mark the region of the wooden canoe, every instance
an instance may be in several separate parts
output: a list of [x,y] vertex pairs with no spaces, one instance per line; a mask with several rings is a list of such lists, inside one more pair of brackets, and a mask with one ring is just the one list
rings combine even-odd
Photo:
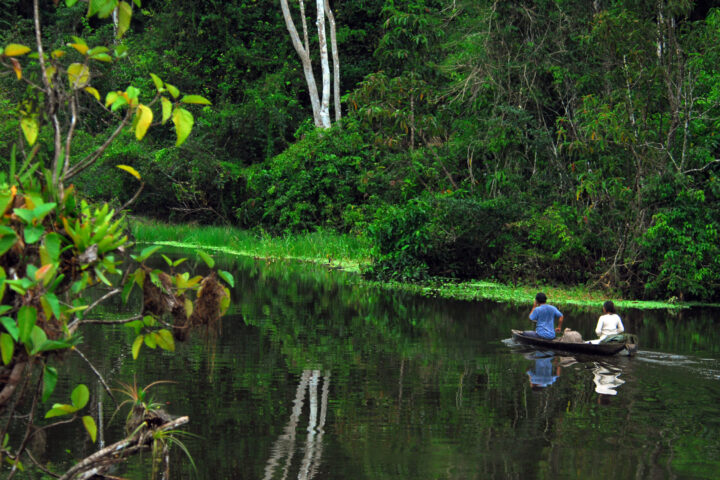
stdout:
[[[591,355],[614,355],[626,349],[626,344],[617,342],[593,344],[584,342],[580,343],[561,342],[557,339],[551,340],[538,338],[524,335],[523,331],[512,329],[512,337],[515,342],[527,345],[561,351],[586,354]],[[637,346],[633,346],[628,349],[628,353],[633,354]]]

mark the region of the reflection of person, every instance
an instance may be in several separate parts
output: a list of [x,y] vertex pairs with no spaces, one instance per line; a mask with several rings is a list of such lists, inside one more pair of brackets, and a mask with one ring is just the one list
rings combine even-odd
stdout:
[[[529,316],[530,320],[536,323],[536,327],[534,331],[525,331],[524,335],[546,339],[555,339],[555,331],[561,331],[563,319],[563,314],[555,307],[546,303],[547,299],[545,293],[538,293],[535,298],[534,304]],[[558,318],[558,327],[554,329],[554,320]]]
[[619,378],[621,371],[612,369],[599,363],[596,363],[593,372],[594,376],[593,380],[595,384],[595,391],[603,398],[607,398],[607,396],[612,396],[617,395],[616,389],[621,385],[625,383],[625,381]]
[[527,371],[532,390],[538,390],[544,388],[555,382],[560,375],[561,371],[561,367],[558,365],[554,376],[552,361],[554,357],[542,352],[535,352],[535,365],[533,369]]
[[603,305],[603,315],[599,317],[595,331],[601,341],[610,336],[616,335],[624,332],[624,326],[621,319],[615,310],[615,307],[612,301],[608,300]]

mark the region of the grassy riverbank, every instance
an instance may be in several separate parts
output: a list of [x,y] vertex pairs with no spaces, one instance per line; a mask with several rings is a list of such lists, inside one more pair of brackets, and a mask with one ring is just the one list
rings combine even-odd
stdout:
[[[272,259],[289,259],[326,265],[330,267],[358,273],[362,266],[370,264],[370,246],[366,239],[329,232],[316,232],[284,237],[278,237],[235,229],[230,227],[201,226],[188,224],[175,225],[134,217],[130,222],[135,241],[140,244],[151,243],[181,248],[199,249],[233,255]],[[608,299],[607,294],[582,287],[560,287],[545,285],[504,285],[492,282],[475,280],[463,282],[439,281],[432,285],[417,285],[406,283],[387,283],[380,286],[425,295],[464,300],[479,300],[483,299],[514,303],[530,303],[537,291],[544,291],[553,304],[597,308],[603,301]],[[677,309],[692,306],[686,303],[676,302],[645,301],[611,298],[619,308],[659,309]]]

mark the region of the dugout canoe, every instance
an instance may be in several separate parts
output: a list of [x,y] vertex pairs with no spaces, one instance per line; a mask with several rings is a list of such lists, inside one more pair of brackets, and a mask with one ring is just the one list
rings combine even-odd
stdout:
[[626,354],[634,354],[637,350],[637,341],[635,337],[634,343],[620,342],[613,342],[593,344],[583,342],[579,343],[563,342],[557,338],[553,340],[543,339],[524,335],[523,331],[512,329],[512,337],[515,342],[536,347],[574,353],[578,353],[592,355],[616,355],[626,349]]

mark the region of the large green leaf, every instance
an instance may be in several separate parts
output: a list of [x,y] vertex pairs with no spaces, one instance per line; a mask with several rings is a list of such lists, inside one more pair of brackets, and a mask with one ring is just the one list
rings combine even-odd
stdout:
[[26,344],[30,338],[30,336],[37,319],[37,312],[35,308],[30,306],[25,305],[19,309],[17,317],[18,321],[19,339],[22,343]]
[[129,27],[132,15],[132,8],[126,1],[121,1],[118,6],[118,25],[117,36],[122,37]]
[[36,116],[23,116],[20,121],[21,128],[24,136],[30,146],[34,145],[38,135],[39,129],[39,125]]
[[32,356],[40,352],[43,345],[47,340],[47,336],[42,328],[41,328],[36,325],[34,325],[31,331],[30,338],[30,342],[32,346],[30,352]]
[[0,317],[0,322],[13,339],[13,340],[18,341],[19,339],[19,332],[17,324],[15,320],[9,317]]
[[4,333],[0,333],[0,353],[2,358],[3,364],[8,365],[13,358],[14,350],[15,343],[12,337],[8,334],[3,332]]
[[93,443],[96,441],[97,433],[97,428],[96,424],[94,420],[91,416],[83,416],[82,421]]
[[83,408],[87,403],[89,399],[89,391],[87,386],[83,384],[79,384],[73,391],[71,394],[71,401],[73,406],[79,410]]
[[218,274],[230,287],[234,287],[234,278],[232,274],[226,271],[222,270],[218,270]]
[[45,365],[44,369],[43,378],[43,387],[42,400],[43,402],[47,401],[50,396],[53,392],[57,383],[58,377],[57,371],[54,367]]
[[42,236],[45,231],[44,227],[40,226],[27,226],[24,230],[24,239],[26,244],[33,244],[37,242]]
[[2,255],[8,251],[17,241],[17,237],[14,233],[11,235],[3,235],[0,239],[0,255]]
[[172,119],[175,126],[177,137],[176,146],[182,145],[187,138],[192,130],[194,119],[192,114],[188,111],[182,108],[177,107],[173,112]]
[[215,264],[215,262],[212,256],[201,250],[196,251],[198,254],[203,260],[207,265],[209,268],[213,268]]
[[46,413],[45,418],[52,418],[58,416],[70,414],[75,412],[79,409],[71,405],[63,404],[54,404],[52,408]]
[[180,101],[183,103],[192,104],[211,105],[211,102],[205,98],[199,95],[184,95]]
[[132,353],[133,359],[137,359],[141,347],[143,343],[144,337],[144,335],[138,335],[135,339],[132,346]]
[[89,81],[89,70],[87,66],[83,64],[79,63],[73,63],[67,67],[68,79],[71,87],[78,89],[85,87]]

